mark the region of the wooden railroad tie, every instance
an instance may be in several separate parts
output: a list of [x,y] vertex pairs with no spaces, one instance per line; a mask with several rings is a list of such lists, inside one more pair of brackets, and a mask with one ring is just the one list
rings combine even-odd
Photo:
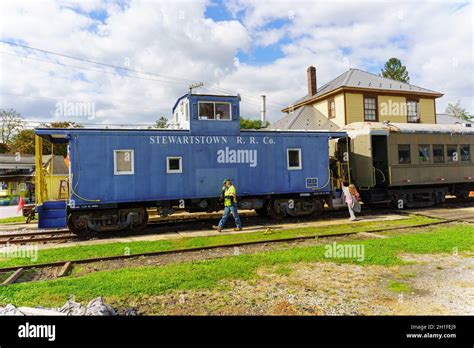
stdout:
[[63,265],[58,274],[57,277],[61,277],[66,276],[69,271],[71,267],[71,262],[69,261]]
[[22,274],[24,270],[23,268],[19,268],[2,283],[2,285],[6,285],[13,284]]

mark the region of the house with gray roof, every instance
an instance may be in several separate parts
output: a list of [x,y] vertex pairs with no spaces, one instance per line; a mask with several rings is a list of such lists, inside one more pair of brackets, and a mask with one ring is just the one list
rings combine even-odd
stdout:
[[436,123],[436,99],[442,96],[442,93],[429,89],[379,76],[359,69],[350,69],[322,86],[317,87],[316,67],[310,66],[307,70],[308,93],[281,111],[288,114],[271,125],[269,129],[323,129],[334,130],[354,122],[379,122],[416,123]]

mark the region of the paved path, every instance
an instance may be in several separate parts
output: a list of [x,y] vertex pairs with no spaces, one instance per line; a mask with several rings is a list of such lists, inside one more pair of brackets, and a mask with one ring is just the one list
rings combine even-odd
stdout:
[[17,210],[18,206],[16,205],[14,206],[0,206],[0,219],[2,218],[6,218],[20,216],[22,215],[22,212],[17,213]]
[[406,212],[432,217],[446,219],[453,219],[470,223],[474,223],[474,203],[471,203],[471,206],[457,207],[436,207],[432,208],[416,209],[409,210]]

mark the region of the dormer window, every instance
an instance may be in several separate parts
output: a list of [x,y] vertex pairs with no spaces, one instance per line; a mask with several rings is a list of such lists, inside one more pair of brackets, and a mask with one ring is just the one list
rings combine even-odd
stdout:
[[231,103],[215,102],[199,102],[199,120],[231,120]]

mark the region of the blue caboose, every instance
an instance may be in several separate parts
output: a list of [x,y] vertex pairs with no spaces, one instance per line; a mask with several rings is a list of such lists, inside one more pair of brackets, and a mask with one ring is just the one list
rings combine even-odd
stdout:
[[328,138],[344,136],[345,133],[321,131],[306,132],[288,131],[268,131],[264,129],[256,131],[240,130],[239,110],[240,96],[187,94],[178,99],[173,108],[173,129],[146,130],[78,129],[35,129],[37,135],[51,142],[67,142],[70,163],[69,194],[66,210],[68,227],[74,232],[80,234],[95,231],[117,230],[126,228],[141,229],[147,224],[147,208],[156,207],[160,215],[168,215],[178,210],[191,211],[216,211],[222,208],[219,199],[224,178],[231,178],[237,190],[239,208],[254,209],[257,213],[276,217],[318,214],[323,210],[323,199],[331,194],[328,146]]

